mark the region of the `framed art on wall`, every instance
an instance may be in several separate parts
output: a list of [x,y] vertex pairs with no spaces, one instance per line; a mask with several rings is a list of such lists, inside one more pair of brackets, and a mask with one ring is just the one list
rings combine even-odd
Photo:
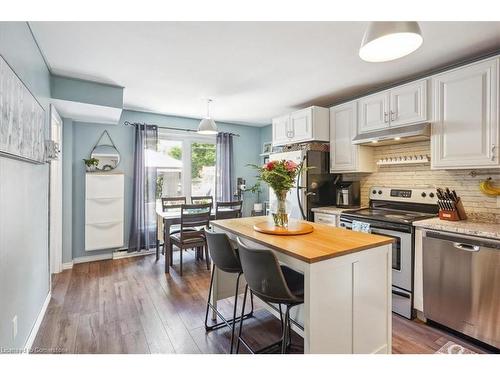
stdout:
[[3,58],[0,55],[0,155],[11,157],[35,163],[44,163],[45,138],[45,112],[43,108],[40,104]]

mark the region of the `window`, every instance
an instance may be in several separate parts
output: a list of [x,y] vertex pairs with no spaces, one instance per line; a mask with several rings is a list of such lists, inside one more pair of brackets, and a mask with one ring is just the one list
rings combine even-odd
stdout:
[[216,153],[215,136],[204,136],[182,132],[170,132],[159,130],[158,151],[155,163],[158,169],[157,192],[157,198],[169,196],[184,196],[188,197],[188,202],[191,196],[202,196],[209,195],[215,198],[215,173]]

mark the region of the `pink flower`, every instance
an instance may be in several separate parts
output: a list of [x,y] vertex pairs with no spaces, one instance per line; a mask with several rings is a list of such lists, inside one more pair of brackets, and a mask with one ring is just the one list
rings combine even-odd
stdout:
[[273,170],[275,166],[276,162],[275,161],[271,161],[266,164],[265,164],[264,168],[269,171]]
[[298,166],[296,163],[290,160],[286,160],[284,164],[286,170],[290,172],[294,172]]

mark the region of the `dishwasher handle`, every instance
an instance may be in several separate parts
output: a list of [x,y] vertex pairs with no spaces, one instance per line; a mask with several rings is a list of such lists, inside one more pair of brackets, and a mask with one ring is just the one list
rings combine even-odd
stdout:
[[467,251],[472,252],[476,252],[480,250],[480,246],[476,245],[467,244],[463,243],[455,242],[454,241],[453,246],[458,249]]
[[468,251],[475,252],[480,251],[481,247],[486,247],[488,248],[500,250],[500,241],[493,240],[479,237],[460,235],[450,234],[441,232],[429,231],[425,231],[424,236],[429,238],[433,238],[446,241],[451,242],[454,247],[458,249]]

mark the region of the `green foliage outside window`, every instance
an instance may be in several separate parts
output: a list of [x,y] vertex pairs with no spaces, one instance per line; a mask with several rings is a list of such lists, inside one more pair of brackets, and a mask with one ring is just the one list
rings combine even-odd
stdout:
[[[201,171],[204,166],[214,166],[216,161],[216,148],[215,144],[211,144],[203,143],[193,142],[191,148],[191,178],[201,178]],[[174,146],[169,150],[168,155],[177,160],[182,160],[182,148],[178,146]]]

